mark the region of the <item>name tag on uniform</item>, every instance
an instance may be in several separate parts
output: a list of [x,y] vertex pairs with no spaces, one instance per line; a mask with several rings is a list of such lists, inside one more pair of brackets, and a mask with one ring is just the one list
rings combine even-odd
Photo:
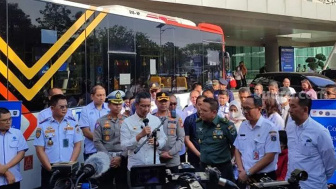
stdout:
[[65,148],[69,147],[69,139],[63,139],[63,148]]

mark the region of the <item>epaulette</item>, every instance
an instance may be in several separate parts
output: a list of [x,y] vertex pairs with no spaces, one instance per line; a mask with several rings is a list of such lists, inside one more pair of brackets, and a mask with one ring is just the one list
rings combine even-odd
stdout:
[[67,116],[66,119],[69,119],[73,121],[76,121],[74,117],[72,116]]
[[50,118],[50,117],[47,118],[42,121],[38,123],[41,124],[51,119]]
[[229,121],[226,117],[224,118],[219,118],[219,121],[223,123],[227,123],[225,124],[229,123]]
[[201,118],[197,118],[196,121],[197,122],[199,122],[203,120]]

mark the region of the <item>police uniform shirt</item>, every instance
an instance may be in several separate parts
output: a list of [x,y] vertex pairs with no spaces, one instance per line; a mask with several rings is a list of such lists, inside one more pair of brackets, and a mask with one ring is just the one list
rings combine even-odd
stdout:
[[300,187],[304,189],[312,189],[310,188],[319,189],[327,189],[327,180],[331,178],[336,168],[335,154],[333,145],[331,137],[329,132],[326,128],[316,121],[309,117],[301,126],[297,126],[294,121],[289,121],[286,128],[288,140],[288,168],[286,181],[290,176],[291,172],[296,169],[300,169],[305,170],[308,174],[308,181],[300,181]]
[[219,117],[224,118],[228,118],[229,110],[229,103],[224,104],[226,105],[220,106],[219,105],[218,115]]
[[122,156],[127,157],[127,151],[122,152],[123,150],[121,149],[120,140],[120,128],[124,119],[126,118],[126,116],[119,114],[117,119],[115,120],[112,118],[110,114],[108,114],[98,119],[95,128],[95,130],[93,138],[94,144],[97,151],[102,151],[107,153],[112,152],[121,153]]
[[260,117],[253,129],[248,120],[244,121],[241,125],[236,139],[234,145],[239,151],[241,153],[241,157],[243,164],[245,170],[248,170],[264,157],[266,153],[276,153],[274,160],[268,165],[257,173],[266,173],[277,170],[278,153],[281,152],[280,148],[279,135],[278,131],[276,127],[273,123],[261,116]]
[[162,127],[167,137],[167,141],[165,146],[160,150],[164,151],[168,151],[171,156],[174,158],[165,160],[164,164],[165,163],[167,167],[171,167],[178,166],[180,163],[180,158],[179,151],[181,151],[184,145],[184,140],[185,134],[183,126],[182,120],[183,119],[178,116],[175,117],[177,118],[172,118],[170,114],[169,116],[165,117],[159,117],[161,121],[165,119],[164,123]]
[[[99,110],[95,107],[94,102],[92,102],[87,105],[88,106],[83,107],[82,112],[81,110],[80,118],[78,123],[81,129],[82,128],[89,127],[89,128],[92,133],[94,132],[96,123],[99,118],[109,113],[110,109],[109,111],[108,104],[106,103],[104,103],[101,110]],[[97,151],[94,146],[93,141],[89,140],[90,139],[85,138],[84,143],[84,153],[87,154],[94,153]]]
[[[142,137],[137,143],[136,139],[136,135],[142,131],[142,127],[144,127],[143,119],[138,116],[136,112],[133,115],[125,119],[122,124],[120,133],[121,133],[120,139],[121,141],[121,146],[123,150],[128,150],[128,170],[130,170],[132,166],[137,165],[146,165],[153,164],[153,160],[154,154],[153,145],[149,145],[147,142],[138,152],[139,153],[134,154],[134,150],[143,143],[146,139],[146,137]],[[164,132],[162,132],[162,128],[157,134],[157,140],[159,144],[157,148],[156,155],[156,163],[158,164],[160,163],[158,150],[162,149],[165,146],[167,138]],[[148,113],[146,117],[149,121],[148,126],[150,126],[152,131],[159,126],[161,122],[159,118]]]
[[70,117],[65,117],[60,123],[51,117],[39,123],[38,127],[36,131],[36,134],[34,142],[34,146],[40,146],[44,147],[45,151],[50,163],[69,162],[71,158],[73,152],[74,144],[83,140],[83,136],[80,129],[77,125],[75,120]]
[[201,156],[200,158],[201,162],[208,164],[217,164],[226,163],[231,161],[231,147],[237,135],[236,129],[233,123],[228,121],[229,120],[221,118],[217,115],[212,122],[206,122],[200,119],[196,120],[196,128],[198,141],[200,146],[200,150]]
[[[26,151],[28,150],[28,146],[26,141],[21,131],[17,129],[13,128],[10,128],[4,135],[0,132],[0,153],[1,151],[0,159],[0,163],[1,165],[5,165],[9,163],[20,151]],[[22,177],[20,173],[20,163],[19,163],[14,166],[8,169],[13,174],[15,178],[15,182],[18,182],[22,180]],[[2,175],[0,175],[0,186],[7,185],[8,185],[7,179]]]
[[[38,116],[38,123],[39,123],[46,119],[50,117],[52,117],[52,112],[50,107],[49,107],[47,108],[46,108],[39,113]],[[65,117],[69,117],[69,116],[74,118],[71,110],[69,109],[68,109],[66,114]]]

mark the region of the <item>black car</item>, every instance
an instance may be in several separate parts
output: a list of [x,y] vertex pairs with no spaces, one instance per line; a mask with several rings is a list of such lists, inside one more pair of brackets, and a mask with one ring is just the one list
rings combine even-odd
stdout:
[[321,91],[326,85],[331,84],[335,84],[335,82],[330,79],[326,76],[315,73],[305,73],[277,72],[267,72],[269,73],[265,73],[257,74],[254,80],[251,82],[250,87],[251,92],[254,93],[254,87],[259,83],[263,85],[264,92],[268,90],[268,85],[271,81],[275,81],[277,82],[279,87],[283,87],[283,81],[286,77],[290,80],[291,84],[290,86],[294,88],[296,92],[298,92],[302,91],[301,85],[301,81],[304,79],[308,79],[312,85],[314,90],[317,91]]
[[331,80],[336,81],[336,69],[327,69],[329,70],[325,70],[321,71],[321,74],[326,76],[331,79]]

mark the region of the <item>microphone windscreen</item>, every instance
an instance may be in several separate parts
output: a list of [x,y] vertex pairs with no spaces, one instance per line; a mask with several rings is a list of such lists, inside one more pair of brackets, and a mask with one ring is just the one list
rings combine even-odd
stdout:
[[144,120],[143,118],[143,121],[146,127],[148,125],[149,121],[148,117],[147,119],[146,117]]
[[97,152],[97,153],[92,155],[86,160],[84,164],[88,164],[92,165],[95,169],[95,174],[91,177],[96,178],[100,176],[108,170],[110,166],[110,158],[108,154],[104,152]]

